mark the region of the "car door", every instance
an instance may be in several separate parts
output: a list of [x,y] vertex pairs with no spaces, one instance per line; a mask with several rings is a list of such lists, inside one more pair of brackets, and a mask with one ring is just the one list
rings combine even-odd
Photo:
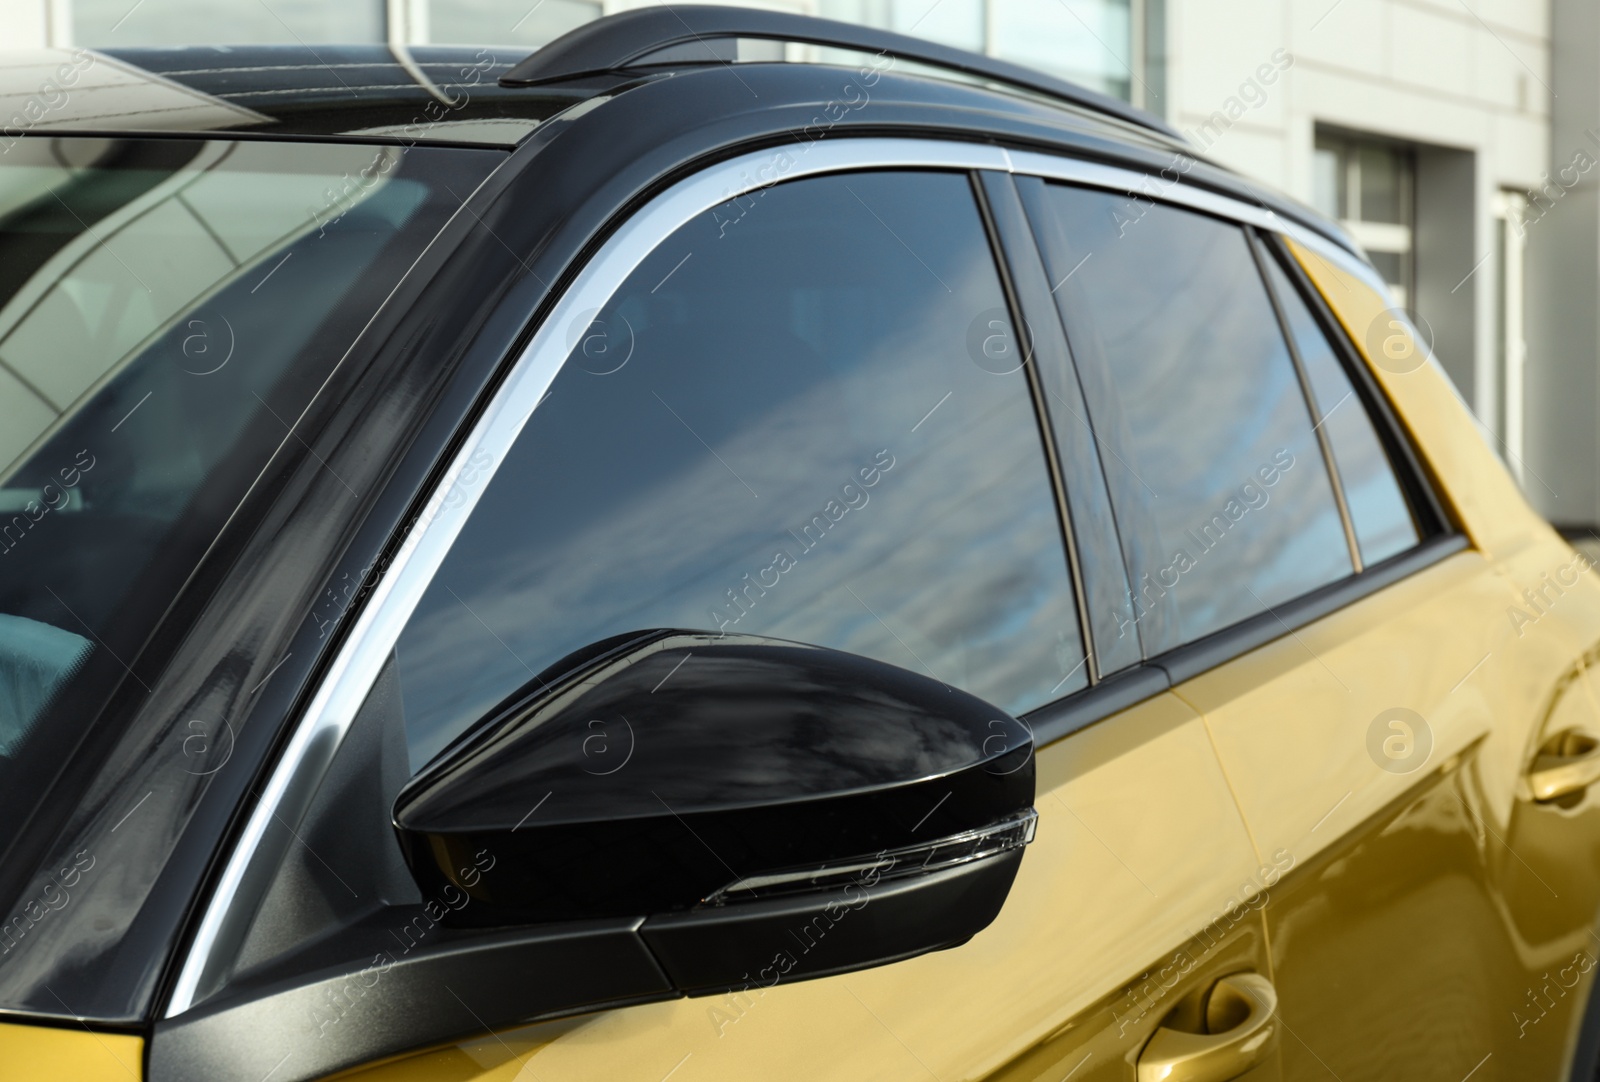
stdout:
[[[1482,1029],[1460,1038],[1458,1056],[1487,1077],[1592,1077],[1596,1071],[1593,990],[1600,891],[1596,878],[1600,815],[1590,784],[1595,778],[1594,735],[1600,722],[1593,670],[1600,630],[1600,594],[1588,558],[1574,551],[1529,508],[1508,473],[1480,437],[1447,380],[1369,274],[1305,244],[1290,243],[1291,268],[1303,269],[1311,304],[1323,303],[1335,318],[1324,323],[1330,339],[1353,342],[1368,372],[1419,444],[1422,458],[1474,548],[1461,556],[1463,585],[1427,602],[1460,615],[1456,634],[1478,635],[1483,646],[1445,690],[1412,687],[1412,694],[1434,696],[1434,710],[1414,707],[1434,729],[1435,755],[1427,765],[1465,773],[1461,814],[1477,853],[1474,907],[1492,911],[1499,924],[1462,906],[1485,930],[1489,964],[1497,966]],[[1470,712],[1487,731],[1480,745],[1455,764],[1440,756],[1438,729]],[[1446,926],[1423,937],[1446,966],[1457,957],[1441,940],[1454,930]],[[1436,619],[1422,633],[1445,638]]]
[[1054,184],[1026,189],[1057,279],[1090,260],[1058,293],[1096,423],[1125,469],[1108,475],[1140,608],[1137,622],[1144,650],[1173,676],[1173,692],[1203,716],[1260,853],[1292,856],[1294,867],[1265,907],[1281,1009],[1286,1078],[1431,1078],[1552,1076],[1568,1043],[1568,1027],[1546,1042],[1522,1042],[1507,1021],[1537,967],[1572,960],[1578,922],[1536,949],[1506,919],[1504,839],[1514,770],[1530,722],[1529,652],[1507,647],[1505,585],[1482,556],[1447,528],[1395,434],[1383,433],[1382,401],[1345,360],[1288,263],[1251,231],[1163,203]]
[[[593,320],[482,502],[397,645],[415,767],[507,687],[576,645],[629,627],[682,625],[786,637],[860,652],[945,679],[1049,728],[1048,704],[1094,693],[1027,370],[971,181],[959,172],[840,174],[788,183],[706,213],[658,246]],[[597,1078],[682,1071],[681,1077],[1043,1077],[1082,1067],[1079,1078],[1130,1078],[1129,1058],[1175,1003],[1227,971],[1261,969],[1260,925],[1246,897],[1261,875],[1197,716],[1169,694],[1148,701],[1039,753],[1041,831],[998,923],[964,947],[854,976],[610,1012],[548,1040],[527,1063],[540,1074]],[[598,769],[623,768],[626,733],[593,745]]]
[[[616,236],[636,252],[595,305],[556,311],[559,353],[524,357],[553,375],[510,447],[463,449],[473,475],[454,474],[452,492],[472,489],[473,511],[416,603],[363,715],[387,719],[373,736],[369,780],[331,783],[310,804],[229,965],[199,999],[286,980],[310,943],[324,968],[353,895],[404,888],[377,883],[377,850],[357,840],[352,793],[363,802],[362,821],[385,822],[395,787],[550,660],[623,629],[672,626],[783,637],[847,650],[932,675],[1022,716],[1036,730],[1039,828],[1000,917],[965,945],[866,972],[630,1006],[490,1033],[472,1022],[473,988],[460,986],[462,1040],[366,1068],[364,1078],[861,1078],[1130,1079],[1153,1036],[1171,1058],[1235,1056],[1239,1077],[1278,1078],[1276,1027],[1238,988],[1271,988],[1260,907],[1286,866],[1258,861],[1199,714],[1138,665],[1114,677],[1092,656],[1078,600],[1102,574],[1120,583],[1124,568],[1083,564],[1108,523],[1062,517],[1056,492],[1083,464],[1062,466],[1030,356],[1065,350],[1059,334],[1014,335],[1014,312],[1023,297],[1049,297],[1036,252],[1017,243],[1013,205],[1007,266],[994,254],[995,213],[965,169],[832,171],[724,198],[728,188],[771,173],[763,155],[733,161],[687,183],[714,193],[686,216],[670,191]],[[377,974],[313,1019],[275,1018],[240,1047],[284,1078],[316,1077],[338,1065],[339,1030],[381,1013],[390,986]],[[633,734],[625,727],[593,732],[583,747],[596,772],[627,769]],[[924,166],[971,161],[960,148],[918,147]],[[882,143],[860,139],[843,158],[881,167]],[[153,1063],[181,1062],[162,1041],[181,1029],[182,1016],[154,1041]]]

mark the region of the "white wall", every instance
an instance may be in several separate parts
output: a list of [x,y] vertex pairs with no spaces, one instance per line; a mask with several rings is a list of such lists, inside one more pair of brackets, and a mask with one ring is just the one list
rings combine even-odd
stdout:
[[[1417,267],[1454,299],[1470,293],[1471,333],[1455,335],[1454,357],[1440,344],[1441,358],[1486,421],[1496,417],[1495,334],[1497,275],[1492,197],[1498,188],[1533,188],[1550,165],[1550,9],[1548,0],[1168,0],[1168,115],[1182,130],[1197,131],[1214,111],[1232,109],[1240,117],[1208,148],[1210,156],[1310,202],[1314,127],[1317,122],[1472,153],[1472,207],[1460,209],[1471,234],[1447,260]],[[1270,85],[1247,83],[1282,48],[1293,64]]]
[[1600,323],[1595,312],[1600,286],[1600,152],[1595,133],[1600,132],[1600,12],[1594,0],[1554,0],[1555,105],[1553,112],[1550,179],[1541,192],[1526,229],[1528,260],[1528,357],[1527,462],[1534,479],[1525,486],[1537,505],[1558,524],[1600,526]]
[[49,22],[51,10],[48,0],[0,0],[0,48],[9,49],[35,48],[49,44]]

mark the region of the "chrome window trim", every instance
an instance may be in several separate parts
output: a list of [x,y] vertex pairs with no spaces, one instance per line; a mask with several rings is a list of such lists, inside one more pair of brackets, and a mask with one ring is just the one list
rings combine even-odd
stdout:
[[1252,203],[1183,182],[1183,177],[1198,159],[1180,152],[1174,154],[1172,165],[1154,175],[1132,169],[1029,151],[1012,151],[1007,154],[1013,173],[1127,193],[1132,198],[1162,202],[1197,210],[1287,236],[1307,246],[1329,254],[1370,279],[1375,273],[1364,262],[1326,236],[1268,208],[1263,202]]
[[1011,152],[997,145],[949,140],[865,137],[825,140],[750,153],[717,163],[673,185],[624,222],[582,269],[545,318],[478,419],[383,576],[374,587],[286,745],[223,868],[174,983],[163,1017],[172,1018],[190,1009],[217,959],[217,946],[244,918],[233,905],[247,881],[275,870],[252,867],[255,854],[273,819],[297,822],[413,612],[505,456],[542,399],[570,352],[566,330],[585,314],[602,307],[642,261],[683,224],[735,196],[800,176],[873,168],[926,168],[1001,171],[1075,182],[1189,207],[1288,235],[1370,278],[1374,273],[1333,242],[1266,209],[1176,181],[1151,191],[1152,177],[1139,171],[1032,152]]

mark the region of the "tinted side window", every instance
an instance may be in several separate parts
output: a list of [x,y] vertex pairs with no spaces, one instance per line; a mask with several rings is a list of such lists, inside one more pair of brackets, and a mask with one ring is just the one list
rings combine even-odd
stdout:
[[1084,685],[1084,656],[1060,531],[1025,373],[969,345],[969,330],[1006,317],[994,259],[966,176],[940,173],[870,173],[799,180],[724,205],[683,227],[640,266],[593,322],[569,330],[574,352],[493,480],[397,646],[413,766],[420,766],[500,700],[567,653],[607,636],[652,627],[726,630],[799,640],[879,658],[964,688],[1012,711],[1024,711]]
[[1137,621],[1147,655],[1193,640],[1352,573],[1353,563],[1306,401],[1262,279],[1241,229],[1221,221],[1124,195],[1051,185],[1047,200],[1068,246],[1066,267],[1051,272],[1057,281],[1076,265],[1057,292],[1096,427],[1117,459],[1108,465],[1113,498],[1134,583]]
[[1391,463],[1378,438],[1374,425],[1340,360],[1300,294],[1275,259],[1267,259],[1269,273],[1312,385],[1315,413],[1330,441],[1364,565],[1374,564],[1418,544],[1419,531]]

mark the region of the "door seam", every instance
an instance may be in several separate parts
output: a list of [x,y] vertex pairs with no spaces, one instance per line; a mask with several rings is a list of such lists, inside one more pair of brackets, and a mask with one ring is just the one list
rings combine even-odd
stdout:
[[[1231,776],[1221,754],[1208,716],[1175,687],[1167,690],[1192,710],[1200,720],[1212,750],[1214,759],[1222,775],[1240,822],[1244,829],[1259,869],[1265,865],[1258,842],[1246,815]],[[1260,927],[1269,982],[1276,986],[1275,961],[1270,932],[1265,913],[1267,906],[1263,905],[1256,912]]]

